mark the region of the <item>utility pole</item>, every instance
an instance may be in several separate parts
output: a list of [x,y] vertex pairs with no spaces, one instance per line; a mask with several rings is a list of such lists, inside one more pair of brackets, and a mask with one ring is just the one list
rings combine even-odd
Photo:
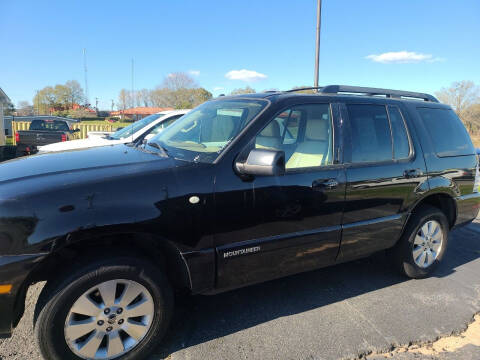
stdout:
[[321,17],[321,12],[322,0],[317,0],[317,15],[316,36],[316,44],[315,65],[315,72],[314,83],[314,87],[318,87],[319,85],[319,68],[320,46],[320,39]]
[[84,72],[85,91],[85,106],[89,106],[89,95],[88,88],[87,71],[87,65],[86,54],[86,50],[87,49],[83,48]]
[[36,98],[37,102],[36,100],[37,104],[36,109],[37,114],[35,115],[39,115],[40,104],[39,91],[40,90],[36,90]]
[[111,99],[111,109],[112,113],[114,109],[114,101],[115,100]]
[[95,109],[97,113],[98,116],[98,101],[99,103],[98,97],[95,97],[95,102],[96,106],[95,104]]

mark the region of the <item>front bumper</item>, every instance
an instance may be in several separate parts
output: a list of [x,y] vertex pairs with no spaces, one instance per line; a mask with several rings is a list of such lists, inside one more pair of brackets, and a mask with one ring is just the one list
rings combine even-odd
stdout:
[[24,305],[24,298],[28,285],[25,281],[33,268],[46,254],[37,254],[33,255],[16,255],[0,256],[0,285],[12,285],[11,290],[5,294],[0,294],[0,337],[7,337],[11,335],[12,329],[17,323],[23,313]]
[[467,195],[456,197],[457,212],[457,216],[455,226],[464,224],[473,221],[478,215],[480,207],[480,193],[473,193]]

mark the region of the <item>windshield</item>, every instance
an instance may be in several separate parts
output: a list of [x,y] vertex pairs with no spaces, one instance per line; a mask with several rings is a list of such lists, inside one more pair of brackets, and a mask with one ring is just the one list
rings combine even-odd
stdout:
[[135,122],[134,123],[115,132],[109,136],[109,139],[117,140],[124,139],[130,136],[159,118],[163,117],[167,114],[153,114]]
[[215,160],[231,140],[235,138],[243,128],[265,108],[268,102],[264,100],[239,100],[220,100],[207,102],[199,106],[181,118],[149,141],[149,147],[154,143],[161,146],[169,155],[179,159],[190,161],[211,163]]

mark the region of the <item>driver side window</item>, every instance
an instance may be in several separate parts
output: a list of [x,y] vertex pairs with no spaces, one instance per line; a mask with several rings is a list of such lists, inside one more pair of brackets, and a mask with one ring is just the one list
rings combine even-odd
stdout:
[[281,112],[258,134],[255,140],[255,148],[281,150],[285,152],[286,164],[286,169],[289,170],[322,166],[333,164],[333,136],[330,106],[329,104],[311,104],[307,105],[299,105]]

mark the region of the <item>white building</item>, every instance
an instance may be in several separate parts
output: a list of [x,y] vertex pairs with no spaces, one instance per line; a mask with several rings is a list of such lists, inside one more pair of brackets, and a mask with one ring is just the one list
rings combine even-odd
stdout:
[[5,110],[10,103],[11,105],[11,101],[9,98],[1,88],[0,89],[0,146],[4,146],[6,142],[5,137],[4,113],[4,108]]

